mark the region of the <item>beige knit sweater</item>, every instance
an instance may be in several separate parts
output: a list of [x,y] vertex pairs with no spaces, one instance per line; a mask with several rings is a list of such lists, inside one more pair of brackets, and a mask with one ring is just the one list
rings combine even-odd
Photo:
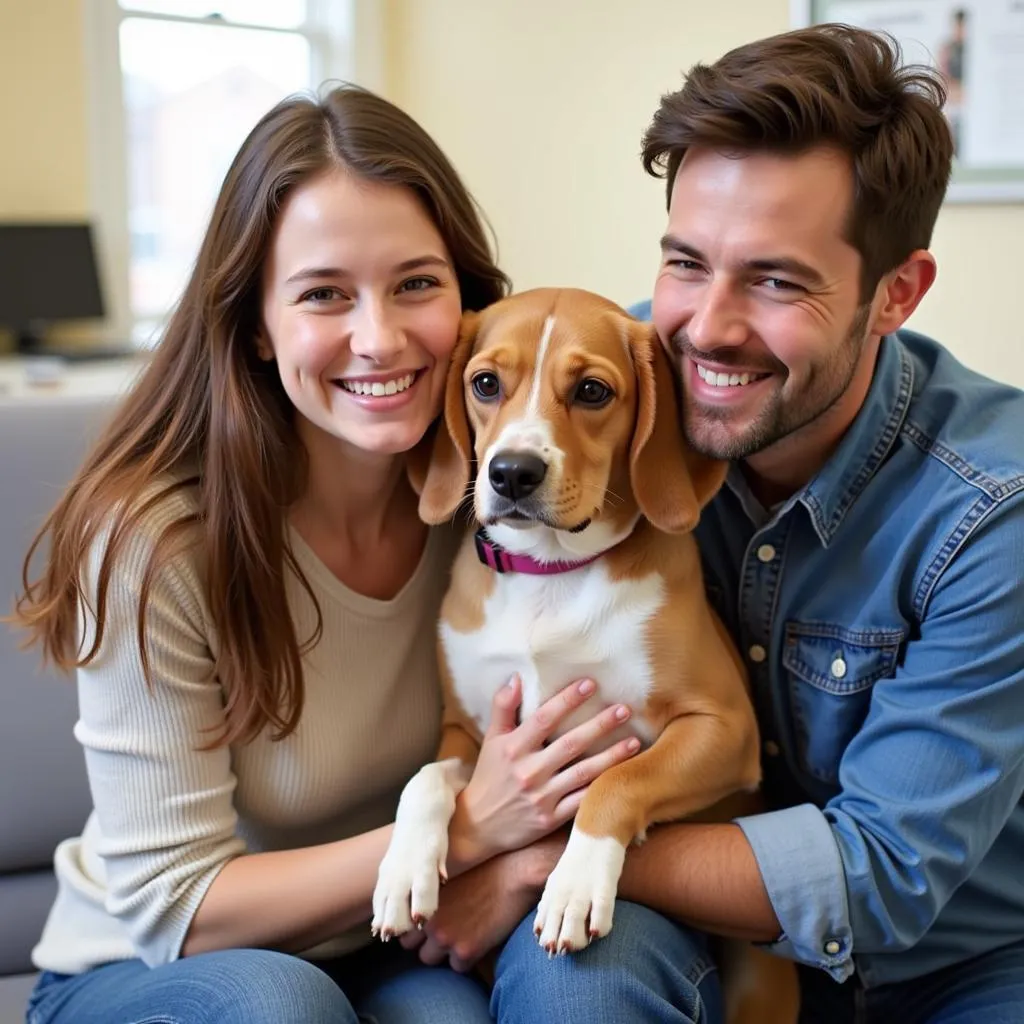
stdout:
[[[73,974],[103,962],[140,957],[151,966],[175,959],[203,895],[227,861],[244,853],[294,848],[338,840],[391,822],[401,788],[418,767],[433,758],[439,734],[440,700],[435,658],[435,624],[456,541],[452,530],[433,530],[420,564],[403,590],[391,601],[372,600],[348,590],[292,530],[290,538],[297,560],[316,594],[323,617],[323,639],[303,657],[306,702],[299,727],[287,739],[275,743],[263,735],[249,745],[204,752],[195,750],[223,721],[224,693],[212,670],[217,641],[204,599],[198,553],[184,555],[169,563],[155,581],[147,611],[155,687],[146,688],[135,639],[138,595],[153,540],[166,524],[189,511],[195,498],[180,491],[153,510],[120,559],[109,591],[107,630],[99,658],[78,674],[79,716],[74,735],[83,746],[94,806],[81,836],[61,842],[54,857],[59,891],[33,959],[38,968]],[[315,621],[312,604],[295,578],[289,579],[288,598],[300,640],[311,635]],[[370,940],[368,922],[304,954],[311,958],[342,954]]]

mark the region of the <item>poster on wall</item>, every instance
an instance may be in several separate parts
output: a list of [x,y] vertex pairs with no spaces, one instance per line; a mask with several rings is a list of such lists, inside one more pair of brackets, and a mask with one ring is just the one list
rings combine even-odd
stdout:
[[1024,201],[1024,0],[793,0],[792,17],[795,26],[832,21],[890,33],[900,44],[904,63],[932,65],[942,74],[948,94],[945,110],[955,141],[955,163],[948,197],[949,201]]

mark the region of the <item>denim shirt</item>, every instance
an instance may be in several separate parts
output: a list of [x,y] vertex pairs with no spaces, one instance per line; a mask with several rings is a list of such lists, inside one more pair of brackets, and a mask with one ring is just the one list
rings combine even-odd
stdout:
[[751,845],[783,933],[769,950],[824,970],[841,982],[855,973],[865,987],[908,980],[1024,937],[1024,393],[971,372],[930,338],[904,330],[883,339],[872,387],[858,416],[821,472],[782,506],[767,512],[753,497],[736,465],[696,528],[710,597],[745,657],[760,717],[766,813],[737,820]]

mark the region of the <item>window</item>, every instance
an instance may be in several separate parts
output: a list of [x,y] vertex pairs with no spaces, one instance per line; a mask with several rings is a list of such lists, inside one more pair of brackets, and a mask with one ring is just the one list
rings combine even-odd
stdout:
[[328,78],[358,80],[352,59],[357,3],[340,0],[92,0],[88,12],[92,33],[90,79],[94,81],[92,158],[97,229],[113,332],[144,347],[156,340],[187,279],[221,183],[230,162],[248,131],[273,104],[291,93],[315,90]]

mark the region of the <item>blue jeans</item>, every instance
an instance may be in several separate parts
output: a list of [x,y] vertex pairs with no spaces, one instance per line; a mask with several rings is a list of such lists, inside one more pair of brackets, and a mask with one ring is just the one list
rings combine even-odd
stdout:
[[29,1002],[27,1024],[357,1024],[364,1021],[385,1024],[450,1024],[454,1021],[490,1024],[487,992],[474,980],[447,969],[425,967],[395,943],[373,946],[336,961],[313,963],[288,954],[256,949],[235,949],[201,954],[149,969],[140,959],[99,966],[79,975],[43,974]]
[[31,998],[27,1024],[371,1024],[490,1024],[492,1017],[503,1024],[557,1021],[561,1024],[656,1024],[715,1024],[721,1019],[720,988],[703,940],[643,906],[619,901],[611,934],[576,955],[549,959],[532,934],[532,912],[509,939],[498,961],[489,1009],[488,995],[479,982],[443,967],[426,967],[395,943],[373,945],[340,960],[317,965],[286,954],[246,949],[202,954],[150,969],[137,960],[101,966],[79,975],[43,974]]
[[1024,942],[1017,942],[950,968],[906,982],[860,991],[852,981],[839,986],[821,971],[801,967],[802,1009],[801,1024],[886,1024],[897,1021],[901,1024],[1020,1024],[1024,1019]]
[[686,929],[642,905],[618,899],[614,912],[614,925],[610,934],[572,955],[550,958],[533,936],[533,913],[523,920],[508,941],[498,959],[490,1010],[499,1024],[598,1024],[719,1024],[724,1019],[719,980],[704,937]]

